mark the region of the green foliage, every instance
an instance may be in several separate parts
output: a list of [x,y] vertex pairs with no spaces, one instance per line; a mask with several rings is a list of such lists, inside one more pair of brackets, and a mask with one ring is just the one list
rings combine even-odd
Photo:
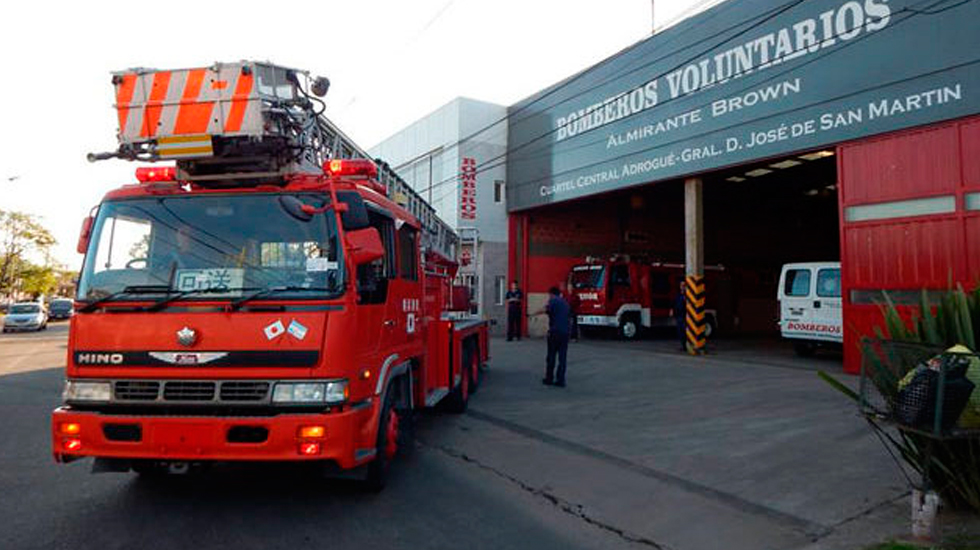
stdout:
[[[32,252],[45,256],[47,252],[56,242],[52,234],[38,220],[36,216],[20,212],[0,210],[0,294],[10,293],[24,283],[22,279],[24,270],[29,267],[28,254]],[[41,283],[35,280],[30,283],[36,286]]]
[[[959,285],[942,294],[933,306],[928,291],[922,290],[917,311],[913,312],[909,322],[904,319],[894,301],[886,293],[884,303],[880,307],[884,321],[884,327],[873,327],[878,340],[866,339],[862,344],[864,375],[889,405],[895,403],[899,393],[898,383],[912,368],[943,349],[959,344],[977,352],[976,345],[980,338],[980,285],[969,294]],[[900,428],[896,432],[881,425],[882,415],[888,416],[889,411],[873,410],[863,398],[826,373],[820,371],[819,376],[834,388],[860,403],[866,419],[877,434],[912,470],[928,478],[932,485],[949,500],[963,502],[980,512],[980,438],[937,439],[930,435]]]
[[54,268],[50,267],[27,264],[27,267],[22,269],[20,275],[21,281],[20,290],[35,297],[42,295],[50,295],[57,287],[58,281],[57,274]]

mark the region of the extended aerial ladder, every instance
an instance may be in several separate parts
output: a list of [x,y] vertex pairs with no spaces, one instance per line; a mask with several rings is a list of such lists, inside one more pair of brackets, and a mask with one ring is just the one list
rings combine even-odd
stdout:
[[[281,185],[290,173],[322,173],[324,162],[334,159],[371,159],[368,154],[324,116],[325,104],[322,99],[329,87],[329,81],[324,77],[312,78],[308,72],[263,62],[242,61],[233,63],[217,63],[208,67],[174,70],[136,68],[112,74],[115,88],[119,147],[117,151],[88,155],[90,161],[114,158],[152,162],[176,160],[177,179],[201,187],[231,187],[266,184]],[[387,195],[412,213],[422,225],[422,247],[452,262],[456,261],[458,238],[452,228],[437,216],[435,210],[382,160],[375,159],[378,169],[378,180],[384,185]]]

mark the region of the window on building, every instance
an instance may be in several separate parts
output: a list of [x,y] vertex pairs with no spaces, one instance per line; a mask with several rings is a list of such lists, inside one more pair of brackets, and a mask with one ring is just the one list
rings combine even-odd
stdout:
[[504,201],[505,193],[505,185],[504,181],[500,180],[496,180],[494,183],[494,203],[501,203]]
[[502,276],[495,276],[495,305],[499,306],[504,305],[507,288],[506,277]]

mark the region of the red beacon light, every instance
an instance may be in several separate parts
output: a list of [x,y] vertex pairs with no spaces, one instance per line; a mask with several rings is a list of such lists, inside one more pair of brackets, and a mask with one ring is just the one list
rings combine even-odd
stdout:
[[141,183],[164,182],[172,182],[176,180],[176,167],[172,166],[167,166],[163,167],[140,167],[136,169],[136,178]]
[[326,173],[333,177],[342,176],[364,176],[369,178],[373,178],[377,177],[377,166],[373,161],[366,159],[333,159],[325,163],[323,168]]

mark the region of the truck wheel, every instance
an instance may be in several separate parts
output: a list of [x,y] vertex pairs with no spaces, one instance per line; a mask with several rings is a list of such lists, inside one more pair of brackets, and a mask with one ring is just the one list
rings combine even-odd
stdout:
[[815,354],[816,346],[811,342],[802,341],[794,342],[794,350],[797,355],[801,357],[811,357]]
[[705,338],[709,338],[716,333],[717,329],[717,324],[716,320],[714,316],[706,316],[705,334]]
[[399,429],[399,416],[393,407],[394,394],[389,387],[381,413],[376,441],[376,450],[375,457],[368,465],[367,474],[363,484],[366,490],[373,492],[380,492],[386,485],[387,479],[391,461],[397,453],[398,449]]
[[[467,408],[469,395],[470,377],[468,373],[470,368],[464,367],[465,371],[461,373],[461,380],[459,385],[453,389],[446,400],[446,408],[450,413],[457,414],[462,414],[466,412]],[[462,365],[471,365],[472,359],[469,358],[474,354],[464,352]]]
[[635,340],[639,335],[640,327],[636,318],[632,316],[626,316],[620,321],[619,332],[620,337],[625,340]]

